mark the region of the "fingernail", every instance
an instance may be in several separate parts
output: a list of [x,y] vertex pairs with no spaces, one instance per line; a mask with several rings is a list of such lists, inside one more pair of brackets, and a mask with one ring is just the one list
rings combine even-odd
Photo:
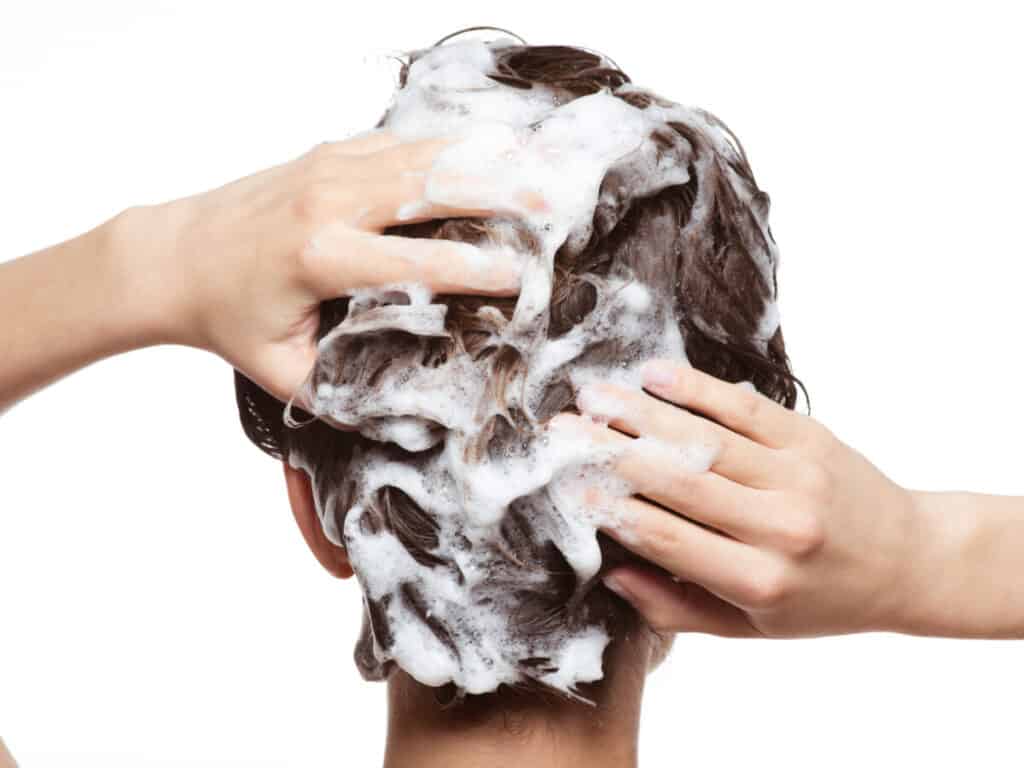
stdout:
[[547,429],[552,432],[567,435],[580,435],[581,431],[579,425],[579,417],[567,412],[562,412],[552,417],[547,423]]
[[[509,248],[503,248],[493,253],[488,267],[493,270],[498,282],[509,288],[518,289],[522,281],[524,264],[522,256]],[[485,255],[488,250],[484,250]]]
[[675,379],[675,373],[677,366],[666,361],[655,360],[644,364],[642,370],[643,384],[658,388],[671,386]]
[[607,575],[603,578],[603,582],[607,588],[625,600],[632,602],[631,595],[618,578],[613,575]]
[[540,192],[530,191],[524,195],[524,201],[528,210],[535,213],[540,213],[548,211],[550,207],[548,201]]
[[549,419],[548,426],[552,428],[562,428],[568,426],[569,423],[573,422],[574,418],[573,414],[565,411],[556,414]]
[[[488,289],[517,292],[521,284],[523,272],[523,259],[509,248],[483,247],[461,242],[456,245],[463,252],[465,265],[474,273],[474,279]],[[454,279],[465,280],[465,275],[459,275]]]
[[576,403],[579,410],[597,420],[608,422],[620,416],[623,406],[621,400],[611,393],[594,385],[589,384],[581,387],[576,399]]

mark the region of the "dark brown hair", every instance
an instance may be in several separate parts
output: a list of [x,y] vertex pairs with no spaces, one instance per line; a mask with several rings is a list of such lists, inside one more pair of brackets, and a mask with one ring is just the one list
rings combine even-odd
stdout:
[[[594,285],[613,274],[627,274],[657,291],[673,306],[691,365],[726,381],[750,381],[761,393],[792,409],[798,382],[791,372],[780,327],[773,328],[770,337],[762,338],[763,320],[777,294],[774,261],[765,268],[764,255],[775,250],[767,219],[769,196],[758,188],[741,144],[723,123],[705,112],[704,119],[732,138],[738,151],[723,155],[704,131],[683,122],[669,122],[650,138],[669,161],[689,164],[689,180],[644,198],[633,195],[636,166],[614,166],[602,181],[590,239],[581,250],[558,250],[547,334],[551,339],[566,333],[594,311],[599,294]],[[558,548],[534,536],[523,507],[532,503],[528,497],[513,502],[501,526],[511,572],[506,584],[500,571],[493,574],[494,589],[515,588],[514,570],[524,568],[549,574],[543,586],[522,595],[518,620],[524,634],[542,635],[567,625],[604,624],[614,633],[637,620],[632,609],[602,588],[581,589]],[[397,365],[432,365],[454,353],[490,360],[493,398],[501,403],[523,364],[515,348],[488,343],[512,314],[516,299],[453,296],[442,299],[449,306],[444,324],[451,338],[418,339],[398,361],[393,352],[400,338],[353,337],[345,351],[345,374],[368,382]],[[236,371],[235,384],[242,425],[249,439],[273,457],[286,460],[295,450],[327,472],[313,472],[314,492],[323,515],[334,515],[339,531],[354,491],[329,494],[360,445],[373,442],[355,432],[341,432],[294,407],[291,414],[306,425],[296,429],[285,426],[284,406]],[[605,90],[639,110],[672,103],[630,86],[627,75],[596,54],[574,47],[510,45],[497,49],[491,80],[513,89],[551,88],[564,102]],[[436,522],[399,488],[383,487],[374,495],[372,523],[391,531],[419,564],[447,567],[436,553]],[[528,228],[494,230],[486,220],[450,219],[391,227],[387,234],[471,242],[515,238],[515,249],[529,253],[538,249]],[[363,634],[355,655],[366,677],[385,677],[390,667],[374,664],[372,640],[386,648],[390,635],[384,604],[367,599]],[[477,450],[484,452],[513,440],[527,425],[521,412],[511,407],[487,424]],[[540,420],[573,408],[575,393],[567,377],[554,377],[535,413]],[[452,645],[446,631],[423,607],[422,598],[411,585],[389,599],[402,600],[445,644]],[[321,305],[318,340],[346,318],[349,299],[341,298]],[[589,359],[628,359],[632,353],[611,340],[586,350]],[[602,535],[600,541],[606,568],[633,557]],[[699,230],[689,227],[697,199],[707,204]],[[399,81],[402,88],[418,51],[403,63]],[[522,665],[544,669],[547,658],[522,660]],[[403,450],[391,444],[385,448],[401,458]],[[524,669],[524,677],[536,677],[536,670]]]

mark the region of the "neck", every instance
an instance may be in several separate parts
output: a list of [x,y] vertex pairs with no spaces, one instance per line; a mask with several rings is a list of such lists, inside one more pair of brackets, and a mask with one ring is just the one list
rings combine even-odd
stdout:
[[505,691],[473,697],[445,709],[437,702],[436,690],[418,683],[399,670],[389,679],[389,717],[385,768],[465,768],[481,766],[528,766],[542,768],[580,764],[593,768],[634,768],[637,764],[637,742],[642,691],[650,657],[649,641],[643,632],[637,631],[613,643],[604,654],[605,679],[586,695],[596,703],[592,706],[546,694]]

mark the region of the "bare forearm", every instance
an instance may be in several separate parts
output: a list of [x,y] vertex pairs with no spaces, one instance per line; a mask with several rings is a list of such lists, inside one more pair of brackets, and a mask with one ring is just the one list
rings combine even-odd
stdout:
[[906,610],[903,624],[896,629],[913,634],[963,637],[1024,638],[1024,498],[961,492],[915,492],[914,497],[921,514],[922,524],[920,539],[923,543],[920,563],[905,602]]
[[97,360],[160,341],[158,294],[144,267],[145,249],[126,220],[136,221],[140,213],[133,208],[90,231],[68,241],[0,265],[0,326],[5,330],[0,338],[0,412],[50,383]]
[[[320,302],[363,289],[408,282],[423,282],[434,292],[508,296],[518,291],[522,263],[504,249],[485,249],[462,242],[383,235],[390,226],[442,218],[540,210],[548,204],[535,189],[523,189],[511,197],[500,183],[442,203],[426,200],[426,179],[435,159],[453,140],[442,137],[407,142],[379,129],[340,142],[323,143],[301,157],[214,189],[158,205],[134,207],[79,237],[0,266],[0,411],[54,380],[105,357],[157,343],[178,343],[214,352],[283,402],[293,396],[315,361]],[[402,213],[412,205],[417,213],[411,218]]]
[[[768,398],[673,361],[655,361],[644,368],[644,392],[611,385],[581,391],[577,405],[596,420],[562,414],[578,431],[600,444],[621,446],[615,469],[641,497],[613,499],[600,488],[589,489],[588,498],[607,533],[660,570],[631,562],[607,574],[605,583],[635,605],[656,630],[695,631],[729,636],[788,637],[879,631],[963,637],[1024,638],[1024,499],[958,492],[915,492],[900,486],[816,420],[788,410]],[[675,455],[641,450],[621,433],[672,442],[685,448],[711,446],[716,453],[707,472],[682,469]]]

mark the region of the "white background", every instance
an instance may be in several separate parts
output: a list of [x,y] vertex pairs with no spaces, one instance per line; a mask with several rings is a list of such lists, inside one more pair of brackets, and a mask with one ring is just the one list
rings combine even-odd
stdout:
[[[772,228],[782,251],[780,278],[783,325],[794,366],[811,391],[815,415],[899,481],[913,487],[1023,493],[1020,396],[1022,119],[1020,26],[1009,14],[1013,4],[779,3],[528,3],[258,3],[60,2],[5,3],[0,14],[0,260],[74,236],[127,206],[196,192],[291,158],[320,142],[372,126],[389,101],[392,72],[365,54],[424,46],[463,26],[486,23],[509,27],[534,44],[572,44],[601,49],[642,85],[717,113],[741,136],[761,186],[772,195]],[[209,355],[181,348],[157,348],[102,362],[42,392],[0,417],[0,733],[24,766],[373,766],[383,753],[384,686],[361,681],[350,658],[360,616],[357,588],[328,578],[305,548],[289,513],[280,468],[246,442],[237,424],[229,367]],[[641,762],[648,765],[1019,765],[1024,644],[865,636],[783,642],[680,637],[670,661],[650,678],[642,730]]]

